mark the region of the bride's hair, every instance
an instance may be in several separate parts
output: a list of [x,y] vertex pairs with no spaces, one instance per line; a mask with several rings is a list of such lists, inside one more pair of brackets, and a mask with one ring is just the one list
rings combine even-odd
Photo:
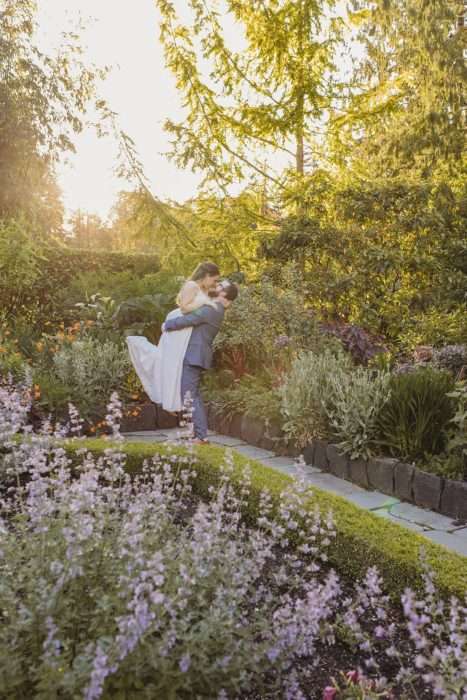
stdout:
[[199,264],[194,271],[190,278],[191,281],[199,281],[203,279],[208,275],[213,277],[220,274],[220,271],[217,265],[214,263],[208,261]]

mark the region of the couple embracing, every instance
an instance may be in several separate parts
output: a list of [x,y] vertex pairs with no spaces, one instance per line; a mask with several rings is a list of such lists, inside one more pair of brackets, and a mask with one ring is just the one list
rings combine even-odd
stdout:
[[183,286],[177,298],[178,308],[169,313],[162,327],[163,333],[157,347],[141,336],[130,336],[126,339],[132,362],[146,392],[151,400],[171,412],[181,411],[188,395],[191,399],[193,410],[194,440],[198,443],[207,443],[207,417],[200,391],[201,374],[212,366],[213,342],[222,325],[225,311],[237,297],[238,290],[236,285],[227,280],[220,280],[220,271],[215,263],[205,262],[198,266],[191,277]]

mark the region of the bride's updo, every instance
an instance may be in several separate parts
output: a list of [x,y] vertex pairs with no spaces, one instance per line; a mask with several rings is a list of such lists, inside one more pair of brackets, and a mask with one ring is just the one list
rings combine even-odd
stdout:
[[199,282],[208,276],[211,277],[215,277],[220,275],[220,270],[216,264],[208,261],[198,264],[198,265],[192,274],[190,278],[191,281]]

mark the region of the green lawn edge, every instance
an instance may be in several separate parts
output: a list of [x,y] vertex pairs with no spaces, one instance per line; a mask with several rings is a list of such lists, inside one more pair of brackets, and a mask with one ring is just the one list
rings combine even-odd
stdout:
[[[328,551],[330,564],[344,577],[353,579],[362,577],[370,566],[376,566],[384,579],[386,589],[391,596],[398,597],[408,586],[415,590],[421,586],[423,568],[420,555],[423,550],[425,560],[434,572],[436,584],[442,597],[456,596],[463,599],[467,592],[467,558],[444,548],[409,530],[358,507],[338,496],[313,487],[312,506],[317,503],[323,513],[333,510],[337,534]],[[237,481],[248,464],[251,472],[251,496],[248,515],[254,520],[259,495],[264,488],[268,488],[274,500],[291,483],[292,478],[254,460],[245,457],[231,449],[234,467],[233,480]],[[220,473],[220,466],[225,462],[225,448],[210,445],[191,448],[197,459],[195,470],[197,474],[193,484],[193,490],[199,497],[207,497],[209,487],[217,483]],[[132,475],[141,472],[144,461],[156,455],[186,458],[190,451],[186,447],[161,443],[124,442],[118,445],[118,449],[127,455],[126,471]],[[84,441],[65,441],[64,446],[68,456],[74,463],[78,458],[75,452],[84,448],[97,457],[102,456],[104,451],[116,445],[108,440],[91,438]]]

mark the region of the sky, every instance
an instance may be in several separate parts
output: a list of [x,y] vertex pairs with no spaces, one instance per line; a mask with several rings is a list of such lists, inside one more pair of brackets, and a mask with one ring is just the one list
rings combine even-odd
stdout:
[[[41,48],[50,53],[62,42],[61,34],[74,28],[81,17],[85,27],[80,31],[84,61],[111,68],[106,78],[98,87],[99,95],[106,100],[111,110],[117,113],[119,125],[134,141],[153,193],[160,198],[182,202],[195,195],[202,176],[188,170],[180,170],[164,155],[170,148],[168,136],[163,129],[163,123],[168,116],[176,122],[184,118],[173,77],[165,67],[162,47],[159,41],[158,16],[154,0],[38,0],[38,40]],[[131,184],[118,179],[114,172],[118,147],[112,137],[99,138],[91,126],[75,138],[76,153],[68,155],[59,165],[57,174],[67,213],[78,209],[97,214],[105,219],[109,214],[120,190],[130,188]],[[229,44],[238,50],[242,42],[241,30],[231,22],[225,21],[223,26]],[[186,6],[185,0],[174,0],[178,12]],[[90,112],[88,116],[90,121],[97,116]]]
[[[189,171],[178,170],[163,154],[169,147],[168,139],[163,129],[163,121],[169,116],[176,120],[182,116],[178,97],[172,76],[164,66],[163,52],[158,40],[158,19],[153,0],[135,0],[131,2],[119,0],[39,0],[38,33],[41,48],[52,51],[60,42],[61,31],[73,28],[80,15],[85,22],[82,38],[85,60],[101,66],[108,65],[112,68],[105,81],[99,85],[99,93],[118,114],[119,124],[134,140],[153,192],[162,198],[183,201],[194,195],[200,179]],[[68,155],[58,168],[58,177],[67,211],[80,208],[105,218],[109,213],[119,191],[129,185],[113,174],[117,152],[116,145],[111,136],[100,140],[91,126],[75,139],[76,153]],[[88,115],[91,121],[94,116],[92,112]]]

